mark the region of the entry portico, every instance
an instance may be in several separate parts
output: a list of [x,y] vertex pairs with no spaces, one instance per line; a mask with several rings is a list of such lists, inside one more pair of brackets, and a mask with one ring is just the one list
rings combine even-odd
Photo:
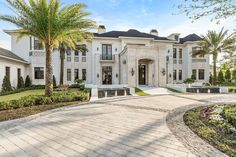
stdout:
[[125,50],[121,55],[121,64],[127,68],[121,68],[121,73],[127,75],[127,80],[123,80],[122,84],[128,84],[128,86],[133,87],[139,87],[140,85],[153,86],[159,87],[160,86],[165,86],[166,84],[166,54],[165,50],[166,48],[161,46],[155,45],[127,45]]

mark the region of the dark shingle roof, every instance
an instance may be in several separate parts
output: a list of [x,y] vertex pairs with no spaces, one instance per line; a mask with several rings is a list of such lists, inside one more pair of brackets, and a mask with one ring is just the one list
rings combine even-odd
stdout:
[[182,44],[188,41],[199,41],[203,39],[199,36],[195,34],[191,34],[183,38],[180,38],[180,43]]
[[26,62],[26,61],[12,52],[8,50],[1,48],[0,49],[0,56],[4,56],[12,59],[24,62]]
[[147,38],[154,38],[156,40],[169,40],[169,39],[165,37],[161,37],[153,35],[147,33],[139,32],[140,31],[133,29],[131,29],[127,31],[114,31],[106,32],[101,34],[95,33],[94,34],[95,37],[107,37],[110,38],[108,37],[112,38],[125,37],[132,37]]

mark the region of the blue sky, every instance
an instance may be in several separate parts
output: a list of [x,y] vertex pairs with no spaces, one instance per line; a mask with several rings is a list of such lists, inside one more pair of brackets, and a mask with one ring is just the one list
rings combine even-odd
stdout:
[[[224,26],[228,29],[232,29],[235,28],[235,22],[231,19],[226,20],[222,21],[220,25],[218,25],[214,22],[210,22],[210,18],[204,18],[200,20],[193,23],[183,14],[177,14],[179,9],[175,6],[185,1],[183,0],[61,0],[64,5],[68,5],[74,3],[83,3],[88,5],[87,11],[91,13],[91,18],[99,24],[105,24],[107,31],[114,30],[120,30],[137,29],[144,32],[148,32],[154,28],[158,30],[160,36],[167,36],[172,33],[181,33],[181,37],[187,35],[191,33],[203,34],[210,29],[217,30]],[[0,46],[5,48],[10,49],[10,37],[2,31],[5,29],[12,29],[17,28],[13,25],[2,21],[0,21]],[[0,0],[0,14],[12,14],[12,12],[7,6],[4,0]]]

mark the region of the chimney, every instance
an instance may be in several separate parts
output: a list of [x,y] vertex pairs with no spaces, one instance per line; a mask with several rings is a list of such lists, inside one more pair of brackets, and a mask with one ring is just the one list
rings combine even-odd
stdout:
[[152,35],[158,36],[158,31],[156,29],[152,29],[150,32],[151,36]]
[[106,29],[104,25],[99,25],[98,30],[98,32],[99,34],[107,32],[106,31]]

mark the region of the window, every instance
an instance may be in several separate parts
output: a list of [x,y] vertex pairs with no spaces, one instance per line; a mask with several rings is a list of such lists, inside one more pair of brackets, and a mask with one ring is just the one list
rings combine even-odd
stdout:
[[182,70],[179,70],[179,80],[182,80]]
[[74,69],[74,80],[80,79],[79,78],[79,69]]
[[176,80],[177,78],[177,70],[174,70],[173,75],[173,80]]
[[112,60],[112,45],[107,44],[103,44],[102,47],[102,60]]
[[79,51],[77,50],[75,50],[74,62],[79,62]]
[[86,51],[83,51],[82,54],[82,62],[86,62]]
[[71,62],[71,48],[67,48],[66,52],[67,56],[67,61],[70,62]]
[[177,57],[177,49],[175,47],[173,50],[173,58],[176,59]]
[[44,68],[42,67],[35,67],[34,69],[35,79],[44,79]]
[[71,69],[67,69],[67,81],[71,81]]
[[196,55],[195,53],[201,50],[203,48],[199,47],[193,47],[192,50],[192,58],[204,58],[204,55]]
[[192,74],[191,78],[195,80],[196,80],[197,76],[197,70],[195,69],[192,70]]
[[182,59],[182,48],[180,48],[179,51],[179,59]]
[[43,46],[41,42],[36,38],[34,38],[34,50],[42,50],[43,48]]
[[10,67],[6,67],[5,76],[7,76],[10,80]]
[[86,69],[82,69],[82,80],[86,80]]
[[30,38],[30,50],[32,50],[32,37],[30,36],[29,40]]
[[179,35],[175,35],[174,37],[177,42],[179,39]]
[[17,70],[17,78],[19,79],[21,76],[21,69],[19,67]]
[[199,72],[199,80],[204,80],[204,71],[205,73],[204,69],[199,69],[198,74]]

